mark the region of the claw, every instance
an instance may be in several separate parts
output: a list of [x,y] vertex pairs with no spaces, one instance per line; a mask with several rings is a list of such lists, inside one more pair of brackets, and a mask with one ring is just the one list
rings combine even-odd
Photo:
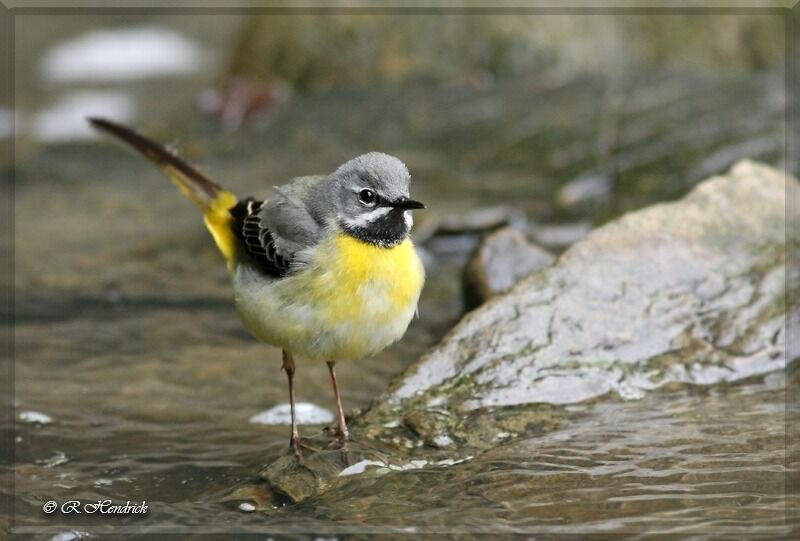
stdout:
[[338,449],[345,450],[347,449],[347,445],[349,441],[348,439],[344,439],[337,437],[336,439],[330,442],[327,446],[327,448],[332,449]]
[[292,436],[290,439],[290,447],[298,460],[302,460],[303,454],[301,450],[305,450],[313,453],[320,452],[320,449],[307,444],[303,442],[299,435],[297,436]]

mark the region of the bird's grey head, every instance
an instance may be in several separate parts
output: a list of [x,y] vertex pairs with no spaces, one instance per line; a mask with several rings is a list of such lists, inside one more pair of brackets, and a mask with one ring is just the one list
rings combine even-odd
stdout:
[[408,236],[412,223],[410,210],[424,208],[422,204],[411,199],[409,192],[410,175],[405,165],[398,158],[382,153],[372,152],[357,157],[341,165],[329,178],[332,191],[330,200],[334,201],[337,225],[346,233],[361,240],[385,247],[393,247],[400,243]]

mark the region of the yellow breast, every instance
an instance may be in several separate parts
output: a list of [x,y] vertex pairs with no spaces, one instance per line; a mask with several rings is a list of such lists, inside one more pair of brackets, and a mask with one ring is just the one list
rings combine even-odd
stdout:
[[[355,239],[348,235],[339,235],[333,240],[335,254],[332,269],[338,282],[340,290],[350,299],[342,305],[352,305],[352,299],[372,292],[381,297],[380,302],[366,304],[385,305],[388,312],[413,304],[416,305],[425,277],[425,272],[414,249],[414,245],[408,238],[393,248],[383,248]],[[362,300],[369,301],[367,296]]]
[[234,276],[238,309],[246,325],[254,335],[265,342],[287,348],[302,357],[330,361],[356,360],[375,354],[401,338],[413,317],[424,281],[424,269],[411,241],[406,240],[394,248],[381,248],[343,234],[334,234],[315,248],[306,267],[302,271],[272,283],[249,280],[247,269],[238,269]]
[[355,360],[374,354],[401,338],[413,317],[424,281],[424,270],[411,241],[407,239],[394,248],[382,248],[342,234],[337,234],[316,251],[306,285],[309,304],[314,304],[319,332],[315,341],[328,359]]
[[384,248],[364,242],[344,234],[334,236],[329,249],[318,254],[327,259],[327,272],[320,275],[312,283],[316,296],[325,296],[330,293],[332,297],[325,307],[326,315],[332,323],[346,319],[376,318],[383,322],[391,319],[398,313],[417,303],[424,280],[424,270],[411,241],[407,239],[394,248]]

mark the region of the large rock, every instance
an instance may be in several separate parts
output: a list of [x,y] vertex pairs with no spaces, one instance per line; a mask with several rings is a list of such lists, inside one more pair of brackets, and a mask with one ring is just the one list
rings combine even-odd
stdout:
[[[751,162],[739,162],[729,174],[704,181],[680,202],[657,205],[629,215],[598,229],[564,253],[554,265],[523,280],[513,288],[465,317],[442,342],[397,379],[375,405],[353,423],[354,438],[385,448],[396,461],[410,453],[449,453],[463,456],[523,433],[528,435],[556,428],[565,417],[559,405],[591,400],[612,393],[629,400],[669,383],[707,384],[735,380],[783,368],[786,362],[785,299],[787,284],[796,291],[798,278],[787,258],[786,233],[786,198],[800,195],[798,183],[771,168]],[[264,477],[274,486],[285,486],[294,469],[274,467]],[[314,489],[301,491],[306,498]]]
[[[751,162],[740,162],[726,175],[705,180],[680,202],[657,205],[628,215],[597,230],[563,254],[555,265],[524,280],[510,291],[465,317],[450,334],[394,383],[364,420],[379,416],[385,422],[424,417],[427,421],[413,421],[412,426],[431,426],[431,418],[461,421],[475,413],[502,406],[519,406],[536,403],[564,404],[584,401],[613,392],[626,399],[671,382],[710,383],[734,380],[782,368],[786,362],[784,321],[786,285],[797,286],[797,275],[786,276],[786,197],[798,196],[798,182],[771,168]],[[466,435],[448,432],[448,422],[440,423],[439,441],[466,442]]]

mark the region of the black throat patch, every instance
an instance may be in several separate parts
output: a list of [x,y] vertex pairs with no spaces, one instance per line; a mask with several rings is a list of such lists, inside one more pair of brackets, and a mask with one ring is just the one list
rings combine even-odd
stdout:
[[347,224],[340,220],[339,224],[343,231],[353,237],[366,242],[385,248],[391,248],[400,244],[408,236],[409,230],[408,226],[405,220],[403,209],[393,209],[385,215],[379,217],[365,225],[357,225]]

